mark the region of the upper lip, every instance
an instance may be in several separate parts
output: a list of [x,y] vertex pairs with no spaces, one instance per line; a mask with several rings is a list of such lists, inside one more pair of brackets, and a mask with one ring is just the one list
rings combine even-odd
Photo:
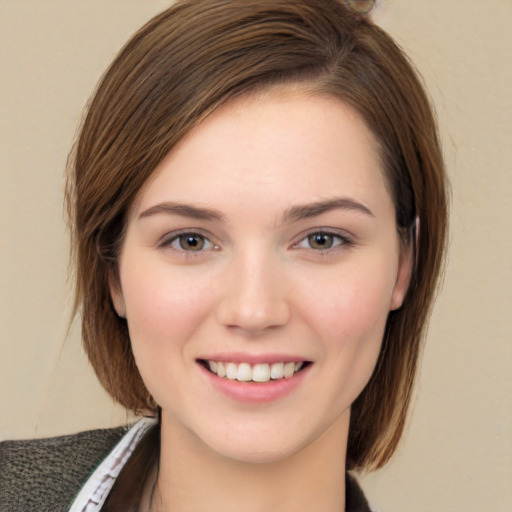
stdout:
[[221,362],[227,363],[232,362],[237,364],[242,363],[248,363],[252,365],[266,363],[270,364],[284,362],[301,362],[310,361],[307,358],[293,354],[257,354],[235,353],[216,353],[203,356],[197,358],[197,360]]

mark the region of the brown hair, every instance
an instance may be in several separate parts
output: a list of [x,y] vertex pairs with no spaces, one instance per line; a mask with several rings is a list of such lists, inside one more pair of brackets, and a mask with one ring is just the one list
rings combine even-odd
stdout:
[[76,311],[81,308],[83,345],[102,385],[118,402],[130,409],[156,411],[157,407],[143,384],[132,355],[126,321],[115,314],[109,292],[109,280],[116,275],[116,258],[122,242],[126,216],[137,195],[157,166],[182,137],[222,103],[235,96],[270,87],[302,84],[316,94],[334,96],[353,107],[364,119],[379,143],[382,162],[396,209],[397,228],[405,243],[414,243],[415,219],[419,219],[415,267],[403,308],[390,313],[379,360],[373,376],[352,407],[347,460],[348,468],[371,470],[383,466],[394,452],[404,427],[422,339],[442,265],[446,237],[447,207],[444,167],[435,120],[422,85],[407,58],[387,34],[368,19],[352,14],[339,0],[183,0],[150,21],[131,38],[105,74],[93,98],[69,164],[67,198],[71,221],[76,272]]

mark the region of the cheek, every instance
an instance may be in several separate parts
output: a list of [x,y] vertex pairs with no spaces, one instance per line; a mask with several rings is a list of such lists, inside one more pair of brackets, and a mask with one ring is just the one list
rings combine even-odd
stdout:
[[170,266],[142,264],[138,265],[132,263],[122,278],[122,284],[132,348],[137,359],[158,358],[168,352],[174,352],[184,347],[186,340],[190,339],[208,313],[212,299],[210,289],[206,284],[208,281],[205,276],[199,279],[190,272],[180,272]]
[[390,289],[389,279],[383,278],[381,273],[365,272],[354,272],[342,279],[331,284],[324,289],[324,293],[317,293],[312,302],[313,306],[310,310],[309,323],[321,337],[323,341],[322,365],[328,366],[327,380],[324,384],[326,389],[333,388],[333,393],[328,400],[327,410],[334,411],[344,410],[352,404],[365,387],[374,371],[380,353],[384,331],[389,311]]
[[145,385],[157,403],[178,414],[185,397],[186,391],[181,384],[184,380],[194,360],[187,356],[193,347],[196,332],[201,329],[211,307],[211,287],[207,286],[206,276],[198,276],[197,268],[195,277],[189,272],[166,265],[143,262],[139,264],[132,260],[121,275],[130,339],[135,361]]
[[317,329],[325,333],[325,338],[336,344],[358,343],[373,340],[376,336],[379,343],[381,338],[389,311],[392,286],[386,274],[377,270],[366,270],[341,273],[338,279],[326,279],[322,286],[311,286],[305,281],[305,294],[310,297],[308,310],[310,322],[315,324]]
[[[325,279],[322,286],[308,287],[307,292],[310,296],[309,307],[304,306],[303,311],[309,325],[322,340],[322,359],[329,365],[331,378],[336,375],[336,383],[339,393],[334,399],[333,408],[340,402],[343,406],[354,401],[369,380],[374,370],[380,351],[386,323],[388,317],[393,278],[393,274],[385,271],[378,260],[361,268],[352,268],[347,272],[341,272],[338,279]],[[303,286],[308,286],[306,280]]]

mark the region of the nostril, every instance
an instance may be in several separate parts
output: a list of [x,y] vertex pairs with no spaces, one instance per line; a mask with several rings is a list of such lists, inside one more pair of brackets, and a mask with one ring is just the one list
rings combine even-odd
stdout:
[[285,325],[290,321],[291,315],[289,305],[286,298],[268,292],[249,296],[241,296],[227,297],[218,305],[216,316],[219,323],[227,327],[234,328],[238,328],[249,332],[256,333]]

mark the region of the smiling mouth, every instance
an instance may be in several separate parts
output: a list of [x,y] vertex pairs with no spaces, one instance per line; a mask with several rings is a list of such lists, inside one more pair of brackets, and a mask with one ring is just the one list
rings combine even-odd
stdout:
[[308,361],[292,362],[294,361],[273,363],[260,363],[252,365],[248,363],[239,363],[218,361],[199,359],[198,362],[211,373],[216,375],[221,378],[242,382],[250,382],[263,383],[276,380],[287,379],[302,371],[312,363]]

